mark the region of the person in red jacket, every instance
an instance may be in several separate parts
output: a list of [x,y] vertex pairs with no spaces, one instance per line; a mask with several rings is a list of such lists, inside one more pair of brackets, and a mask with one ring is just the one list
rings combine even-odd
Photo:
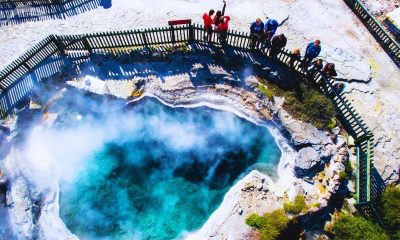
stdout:
[[226,44],[227,32],[229,27],[228,24],[230,20],[230,17],[228,16],[223,16],[222,18],[221,16],[220,22],[217,28],[218,33],[219,31],[219,36],[220,44],[224,45]]
[[223,17],[225,14],[226,5],[226,1],[224,0],[223,1],[223,5],[224,3],[222,10],[223,11],[219,10],[217,11],[215,16],[213,20],[214,22],[215,28],[217,28],[222,18],[220,17]]
[[205,32],[204,40],[210,42],[212,37],[213,24],[214,22],[212,16],[213,16],[215,11],[212,8],[207,15],[207,13],[202,14],[204,15],[203,16]]

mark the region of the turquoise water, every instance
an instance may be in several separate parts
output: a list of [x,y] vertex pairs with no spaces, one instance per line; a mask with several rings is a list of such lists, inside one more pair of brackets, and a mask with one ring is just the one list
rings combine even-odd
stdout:
[[[117,121],[113,127],[122,129],[112,139],[105,142],[103,147],[89,156],[85,161],[84,168],[72,182],[61,183],[61,217],[71,231],[82,239],[171,239],[178,238],[186,232],[195,230],[201,227],[212,213],[221,203],[224,195],[239,177],[254,168],[274,173],[281,154],[273,138],[266,128],[257,126],[232,114],[203,107],[191,109],[177,108],[169,108],[154,100],[146,99],[125,110],[119,117],[130,121]],[[135,121],[135,126],[124,126]],[[101,114],[95,117],[101,120]]]

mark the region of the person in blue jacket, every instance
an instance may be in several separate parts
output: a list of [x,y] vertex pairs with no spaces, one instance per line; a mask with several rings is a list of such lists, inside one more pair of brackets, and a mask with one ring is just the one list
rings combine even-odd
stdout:
[[252,39],[250,45],[251,48],[253,49],[258,43],[262,41],[263,37],[264,29],[264,24],[259,17],[258,19],[257,17],[256,21],[251,24],[250,29],[250,35]]
[[269,19],[267,16],[267,21],[264,26],[264,34],[267,42],[269,42],[275,34],[278,28],[279,27],[283,25],[289,18],[289,16],[280,23],[278,23],[278,21],[274,19]]
[[308,67],[314,58],[318,57],[321,51],[321,47],[320,44],[322,43],[318,39],[313,42],[308,44],[306,50],[305,55],[303,59],[303,67]]

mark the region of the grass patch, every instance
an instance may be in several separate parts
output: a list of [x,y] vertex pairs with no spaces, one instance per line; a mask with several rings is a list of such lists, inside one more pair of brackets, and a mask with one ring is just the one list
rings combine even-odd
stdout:
[[259,85],[258,90],[262,92],[269,100],[272,100],[275,95],[274,91],[273,91],[269,88],[268,88],[263,85]]
[[384,224],[391,235],[393,239],[400,240],[400,190],[399,186],[388,186],[380,198],[380,207],[382,211]]
[[287,216],[283,210],[277,210],[271,213],[267,213],[262,216],[256,215],[258,214],[253,214],[249,215],[246,219],[246,224],[257,229],[258,229],[260,238],[262,240],[273,240],[277,239],[288,226],[291,221],[291,219]]
[[346,160],[345,164],[344,162],[345,167],[346,168],[339,173],[340,180],[343,180],[356,181],[356,177],[353,171],[354,171],[352,164],[350,160]]
[[344,170],[340,172],[339,175],[340,180],[348,180],[349,177],[345,170]]
[[307,209],[307,207],[304,195],[297,195],[295,198],[294,202],[286,202],[283,207],[286,213],[298,214],[302,212],[303,210]]
[[319,208],[321,205],[322,204],[318,202],[316,203],[311,204],[311,207],[313,208],[316,207],[314,208]]
[[359,240],[363,239],[364,240],[388,240],[390,239],[383,229],[374,223],[360,216],[353,216],[349,214],[341,213],[335,213],[333,220],[331,224],[327,226],[326,230],[330,233],[334,235],[334,239]]
[[306,86],[305,84],[300,84],[296,88],[282,90],[278,85],[270,83],[264,79],[258,78],[259,82],[258,90],[264,94],[268,99],[272,100],[274,96],[284,97],[285,101],[282,107],[286,110],[295,118],[302,121],[310,123],[320,129],[330,129],[334,128],[336,124],[335,117],[335,109],[331,100],[317,90]]

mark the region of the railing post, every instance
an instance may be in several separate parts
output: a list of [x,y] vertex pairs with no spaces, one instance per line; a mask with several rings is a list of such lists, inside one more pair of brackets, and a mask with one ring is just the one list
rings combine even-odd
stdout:
[[194,28],[191,22],[189,25],[189,42],[191,45],[194,41]]
[[176,43],[175,34],[174,28],[173,25],[170,25],[170,30],[172,43],[175,44]]
[[146,31],[143,31],[142,33],[142,37],[146,48],[148,48],[148,43],[146,33]]
[[358,146],[356,146],[356,203],[360,203],[360,197],[359,193],[360,189],[360,150]]
[[65,47],[64,49],[63,45],[58,38],[59,37],[55,35],[51,35],[51,40],[54,42],[61,54],[62,55],[66,55],[65,52]]
[[367,142],[367,173],[367,199],[366,201],[370,202],[370,192],[371,184],[370,186],[371,176],[371,171],[370,154],[370,139],[368,139]]
[[12,106],[11,103],[9,95],[9,91],[7,90],[6,90],[3,92],[7,108],[6,111],[6,116],[10,111]]
[[83,45],[84,45],[86,50],[91,54],[92,54],[92,49],[88,40],[87,41],[87,37],[86,35],[84,36],[82,42],[83,40]]

